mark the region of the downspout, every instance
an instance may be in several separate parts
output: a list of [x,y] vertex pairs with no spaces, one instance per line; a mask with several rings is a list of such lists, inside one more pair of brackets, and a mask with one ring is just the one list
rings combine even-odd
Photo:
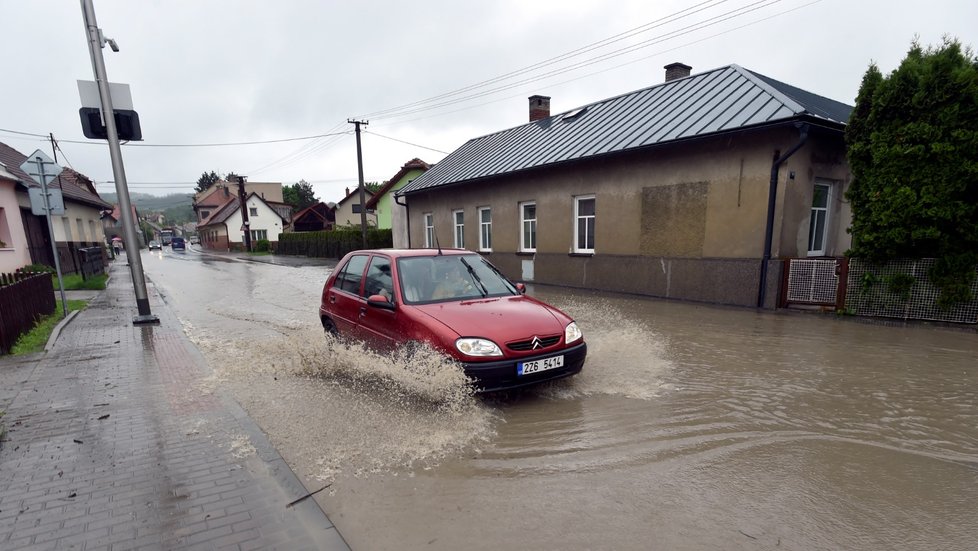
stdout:
[[799,141],[783,155],[779,156],[779,152],[775,151],[771,172],[764,249],[761,267],[757,303],[758,308],[764,308],[767,279],[768,265],[771,255],[776,204],[776,197],[778,182],[778,176],[780,165],[786,161],[807,142],[809,129],[809,125],[807,123],[799,125]]
[[408,248],[411,249],[411,242],[410,219],[410,214],[409,207],[407,203],[401,203],[398,199],[400,196],[394,193],[393,198],[395,203],[405,208],[406,222],[407,237],[408,243]]

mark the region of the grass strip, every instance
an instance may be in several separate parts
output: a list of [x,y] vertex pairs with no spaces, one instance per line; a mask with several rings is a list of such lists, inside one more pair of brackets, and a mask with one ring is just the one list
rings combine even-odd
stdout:
[[[61,300],[56,300],[56,307],[54,313],[42,318],[37,322],[32,330],[20,336],[11,350],[11,355],[24,355],[39,352],[43,350],[52,332],[57,325],[63,318],[63,310]],[[68,308],[69,312],[81,310],[87,306],[87,300],[68,300]]]

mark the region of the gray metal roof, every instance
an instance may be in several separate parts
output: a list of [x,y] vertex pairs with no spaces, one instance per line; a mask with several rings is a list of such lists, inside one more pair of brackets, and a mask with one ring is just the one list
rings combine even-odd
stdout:
[[823,120],[830,126],[844,127],[852,107],[785,84],[734,65],[724,67],[597,102],[520,126],[470,140],[399,191],[397,195],[575,160],[792,120],[803,117]]

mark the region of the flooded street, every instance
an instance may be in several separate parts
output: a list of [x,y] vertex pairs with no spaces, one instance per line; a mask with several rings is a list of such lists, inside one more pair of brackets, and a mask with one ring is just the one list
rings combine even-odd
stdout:
[[889,326],[827,316],[752,311],[534,286],[528,292],[575,316],[589,345],[588,360],[580,376],[521,392],[473,398],[455,367],[432,356],[406,362],[325,341],[317,317],[319,298],[329,267],[273,265],[166,251],[143,254],[144,269],[216,372],[209,385],[226,387],[261,427],[310,490],[333,484],[316,497],[353,549],[908,549],[973,550],[978,544],[978,334],[945,328]]

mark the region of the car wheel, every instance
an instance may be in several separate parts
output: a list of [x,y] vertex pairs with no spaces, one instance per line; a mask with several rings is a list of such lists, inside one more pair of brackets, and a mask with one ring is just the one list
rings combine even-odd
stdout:
[[322,323],[325,333],[334,337],[338,337],[339,335],[338,329],[332,319],[327,317],[322,317]]

